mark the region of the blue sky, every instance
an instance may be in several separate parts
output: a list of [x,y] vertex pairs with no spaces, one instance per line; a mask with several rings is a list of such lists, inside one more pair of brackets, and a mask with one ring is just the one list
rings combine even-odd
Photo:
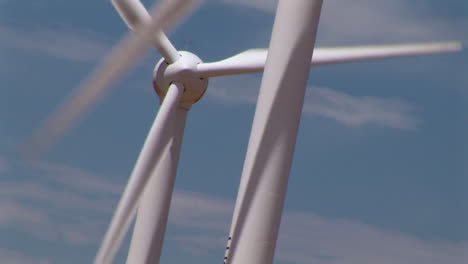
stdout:
[[[329,66],[312,69],[308,88],[275,261],[279,264],[430,263],[467,263],[468,259],[468,161],[468,105],[468,50],[455,54]],[[108,1],[74,1],[42,0],[28,1],[0,0],[0,263],[89,263],[93,258],[154,116],[159,106],[151,85],[151,72],[159,57],[156,51],[150,50],[137,68],[115,85],[112,93],[96,107],[41,162],[25,162],[17,153],[17,148],[60,103],[74,87],[128,30]],[[162,263],[221,263],[255,106],[261,74],[223,78],[212,79],[206,95],[189,113]],[[433,1],[325,0],[317,43],[321,46],[396,43],[426,41],[459,40],[468,45],[468,2],[459,0]],[[267,47],[274,17],[275,1],[259,0],[208,0],[189,18],[169,35],[178,48],[191,50],[207,62],[222,59],[247,49]],[[128,242],[123,248],[116,263],[124,263]]]

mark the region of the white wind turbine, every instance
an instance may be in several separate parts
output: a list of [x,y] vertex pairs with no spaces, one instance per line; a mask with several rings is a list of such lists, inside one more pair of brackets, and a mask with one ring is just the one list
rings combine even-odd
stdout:
[[70,97],[46,122],[28,144],[27,148],[36,154],[45,151],[69,129],[104,93],[126,70],[134,64],[148,47],[155,46],[163,57],[155,67],[154,87],[161,99],[162,104],[145,142],[94,262],[98,264],[111,263],[138,207],[138,214],[127,260],[127,264],[158,264],[160,258],[174,184],[186,117],[191,106],[202,97],[207,87],[209,77],[232,75],[264,71],[253,124],[232,222],[225,259],[225,263],[260,264],[272,263],[299,123],[310,66],[374,59],[451,52],[461,50],[459,43],[437,43],[402,45],[322,48],[313,49],[323,0],[279,0],[269,50],[259,49],[248,50],[219,62],[205,63],[194,54],[184,51],[177,51],[163,31],[185,16],[194,6],[195,0],[166,0],[153,8],[150,15],[139,0],[111,0],[114,6],[130,29],[135,33],[122,40],[95,70],[74,92]]

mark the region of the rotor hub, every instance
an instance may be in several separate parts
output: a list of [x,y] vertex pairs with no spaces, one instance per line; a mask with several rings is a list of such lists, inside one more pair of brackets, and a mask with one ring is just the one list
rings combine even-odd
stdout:
[[153,75],[153,85],[156,92],[162,101],[165,96],[171,83],[178,83],[184,85],[184,92],[181,99],[181,105],[190,105],[195,103],[202,97],[206,90],[208,85],[208,79],[200,76],[197,70],[197,65],[203,61],[200,58],[194,54],[186,51],[179,51],[180,57],[176,62],[169,64],[163,58],[156,64]]

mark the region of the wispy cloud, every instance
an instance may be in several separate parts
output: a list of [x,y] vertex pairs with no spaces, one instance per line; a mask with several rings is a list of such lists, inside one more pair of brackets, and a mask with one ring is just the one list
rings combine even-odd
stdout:
[[224,2],[235,5],[245,6],[244,7],[257,9],[266,12],[273,12],[276,10],[277,2],[279,0],[250,0],[252,1],[246,0],[238,0],[240,1],[232,0],[224,0]]
[[[24,192],[19,192],[16,194],[9,193],[8,197],[2,194],[1,199],[6,201],[0,202],[0,227],[12,230],[19,230],[28,232],[31,236],[39,240],[64,243],[68,245],[94,244],[98,242],[105,230],[106,220],[103,219],[102,212],[110,212],[105,208],[110,208],[115,204],[109,201],[103,205],[101,201],[101,211],[97,211],[97,207],[87,209],[82,207],[90,202],[83,203],[83,197],[78,201],[74,201],[70,198],[77,198],[77,196],[71,195],[65,195],[62,197],[57,197],[53,188],[44,188],[39,192],[24,196]],[[55,201],[51,203],[52,199],[60,198],[65,199],[60,202]],[[8,187],[12,184],[1,184]]]
[[[423,263],[445,263],[460,264],[465,263],[468,257],[468,241],[462,242],[456,242],[440,240],[424,240],[399,232],[383,230],[372,226],[355,221],[343,219],[329,219],[310,213],[295,211],[287,211],[284,216],[278,244],[277,259],[286,263],[308,263],[331,264],[360,263],[400,263],[404,264]],[[185,215],[174,215],[175,221],[184,221],[191,218],[189,226],[199,232],[186,232],[170,238],[178,243],[181,248],[188,253],[202,256],[211,255],[216,250],[222,250],[225,242],[225,238],[233,205],[231,201],[212,196],[202,195],[194,193],[189,194],[185,193],[181,196],[186,208],[192,208],[192,210],[185,211]],[[187,226],[185,222],[174,223],[180,227]],[[213,225],[216,220],[218,224]]]
[[290,212],[284,216],[284,229],[280,236],[278,257],[286,261],[300,263],[336,264],[341,263],[399,263],[403,264],[418,263],[448,263],[463,264],[468,258],[468,242],[456,242],[437,240],[422,240],[400,232],[382,230],[359,222],[342,219],[329,219],[311,214],[299,212]]
[[[460,20],[449,20],[445,18],[434,16],[437,14],[436,10],[431,10],[430,4],[421,4],[408,1],[398,0],[394,1],[376,0],[357,0],[353,1],[339,0],[328,0],[324,1],[320,23],[319,42],[325,42],[326,44],[355,43],[378,43],[390,41],[416,41],[442,39],[458,37],[468,24],[468,19]],[[225,0],[226,3],[252,8],[265,12],[271,13],[275,12],[277,1],[261,0]]]
[[[114,189],[116,185],[101,180],[93,174],[84,172],[78,169],[46,163],[31,163],[9,162],[10,166],[15,167],[14,171],[18,171],[19,167],[28,167],[34,172],[34,177],[24,178],[20,177],[16,180],[12,180],[6,177],[8,173],[3,173],[2,182],[0,186],[0,227],[12,230],[21,230],[29,232],[32,237],[42,240],[64,243],[70,245],[96,244],[100,240],[108,222],[108,218],[116,204],[119,191]],[[119,190],[123,187],[119,186]]]
[[213,103],[230,104],[255,104],[257,100],[260,85],[260,81],[254,77],[248,76],[236,76],[232,77],[220,78],[215,78],[210,82],[210,86],[206,92],[209,97],[211,97]]
[[250,1],[246,0],[238,0],[240,1],[232,0],[224,0],[224,2],[235,5],[245,6],[244,7],[257,9],[266,12],[273,12],[276,10],[277,2],[279,0],[254,0]]
[[123,190],[123,186],[104,180],[98,175],[80,169],[62,165],[42,162],[30,162],[29,165],[33,167],[48,172],[43,174],[44,179],[66,186],[76,191],[93,193],[98,192],[102,192],[108,194],[120,194]]
[[0,262],[6,264],[49,264],[53,263],[49,260],[45,259],[39,259],[28,256],[23,254],[23,253],[12,250],[1,248],[0,249]]
[[[330,1],[324,1],[324,12],[321,18],[320,31],[320,39],[328,44],[333,43],[371,43],[394,42],[406,42],[450,39],[459,36],[458,32],[461,32],[462,28],[468,21],[457,21],[451,20],[447,17],[437,16],[437,10],[432,10],[430,4],[418,4],[402,0],[392,1],[379,0],[375,1],[371,0],[360,0],[351,2],[343,0],[332,0]],[[345,23],[337,23],[336,17],[340,17],[340,21],[348,21]]]
[[[409,103],[396,98],[383,98],[372,96],[354,96],[338,91],[327,88],[313,87],[308,89],[305,98],[303,112],[308,115],[321,117],[333,120],[346,126],[355,127],[371,124],[399,129],[411,130],[416,128],[420,122],[415,116],[417,109]],[[241,77],[241,81],[231,82],[229,78],[225,80],[214,80],[212,87],[208,90],[207,94],[216,102],[220,102],[230,104],[255,104],[258,96],[258,80],[247,77]]]
[[[6,200],[4,196],[1,203],[0,201],[0,225],[5,225],[21,223],[27,222],[30,223],[32,222],[36,224],[41,223],[47,220],[47,214],[31,207],[25,205],[20,202],[16,201]],[[15,198],[9,198],[15,200]]]
[[[399,232],[384,230],[355,221],[343,219],[332,219],[321,217],[312,213],[293,211],[287,211],[283,218],[282,229],[280,233],[277,255],[278,260],[288,263],[308,263],[331,264],[360,263],[381,263],[385,264],[396,263],[408,264],[419,263],[447,263],[460,264],[465,263],[468,257],[468,242],[457,242],[438,240],[424,240]],[[222,250],[225,242],[225,234],[216,225],[208,229],[206,223],[218,219],[219,225],[223,224],[226,229],[228,227],[226,219],[230,215],[224,208],[232,209],[232,201],[221,200],[217,197],[204,196],[202,204],[222,203],[225,205],[214,210],[204,210],[202,205],[200,210],[190,210],[185,217],[194,218],[198,221],[192,221],[191,227],[201,230],[195,233],[187,233],[175,236],[169,239],[176,241],[184,251],[190,254],[209,256],[216,250]],[[191,198],[184,202],[189,203],[194,198],[198,200],[197,205],[201,202],[197,194],[193,194]]]
[[[399,263],[403,264],[424,263],[441,263],[464,264],[468,256],[468,241],[460,242],[437,240],[423,240],[404,233],[384,230],[352,220],[325,218],[309,212],[289,211],[284,214],[276,258],[285,263],[307,264],[312,262],[322,264],[367,263]],[[38,182],[32,183],[2,182],[0,210],[0,227],[20,228],[44,239],[62,242],[64,246],[71,247],[75,245],[97,245],[108,223],[107,217],[119,197],[113,188],[114,184],[94,174],[59,165],[47,164],[43,166],[36,163],[36,167],[46,168],[44,172],[60,171],[65,175],[75,176],[75,172],[88,183],[95,181],[99,183],[91,190],[87,189],[87,185],[70,186],[74,181],[60,180],[56,177],[48,178],[49,184]],[[222,254],[234,204],[232,200],[209,195],[178,190],[175,194],[170,217],[170,224],[176,230],[166,238],[182,252],[192,259],[214,258]],[[12,254],[0,251],[0,261],[3,253],[5,259]],[[104,200],[89,198],[107,196]]]
[[7,171],[9,166],[8,165],[8,164],[5,158],[1,156],[0,157],[0,173],[3,173]]
[[408,103],[398,99],[388,98],[381,98],[369,96],[353,96],[327,88],[312,88],[309,92],[305,100],[304,108],[304,112],[323,117],[330,118],[338,122],[348,126],[359,126],[369,124],[374,124],[401,129],[415,129],[419,122],[413,115],[415,108]]
[[22,29],[3,25],[0,25],[0,45],[6,45],[10,47],[24,50],[30,52],[40,53],[64,59],[75,61],[92,61],[103,56],[109,47],[108,43],[95,33],[88,31],[78,31],[67,28],[57,28],[53,29],[47,28]]
[[55,229],[55,225],[49,210],[44,210],[43,206],[39,207],[30,203],[23,201],[18,197],[2,197],[2,202],[0,202],[0,227],[9,229],[10,230],[19,230],[30,233],[32,237],[48,240],[55,240],[59,238],[59,235]]

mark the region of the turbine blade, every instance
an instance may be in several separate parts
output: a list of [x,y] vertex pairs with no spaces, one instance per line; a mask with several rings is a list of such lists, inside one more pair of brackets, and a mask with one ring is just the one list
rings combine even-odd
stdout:
[[263,71],[268,53],[267,49],[250,49],[220,61],[207,63],[201,63],[197,65],[197,71],[199,72],[200,76],[205,78],[222,76],[243,74],[259,72]]
[[[461,44],[458,42],[435,42],[433,43],[423,43],[409,44],[387,45],[361,46],[337,47],[319,47],[315,48],[312,60],[310,65],[321,65],[360,61],[401,57],[456,52],[461,50]],[[229,58],[215,62],[198,64],[197,69],[202,77],[211,77],[252,73],[263,71],[268,52],[266,49],[250,49]]]
[[391,58],[412,56],[436,54],[443,53],[456,52],[461,50],[461,44],[457,42],[436,42],[434,43],[419,43],[413,44],[391,45],[362,46],[348,47],[341,47],[319,48],[314,51],[314,55],[312,61],[312,65],[336,64],[340,63],[360,61]]
[[56,141],[60,139],[69,128],[93,105],[109,90],[111,84],[115,83],[142,55],[151,42],[153,32],[172,25],[177,20],[170,16],[180,17],[187,12],[196,0],[167,0],[153,8],[152,15],[153,19],[149,23],[142,26],[141,31],[137,34],[126,37],[116,45],[110,53],[96,69],[76,88],[68,99],[60,106],[58,110],[51,115],[37,132],[24,147],[24,150],[28,156],[36,157],[47,151]]
[[165,135],[170,138],[165,151],[156,165],[145,188],[138,210],[130,246],[126,262],[127,264],[140,263],[144,263],[159,264],[167,223],[169,211],[176,175],[179,157],[188,109],[180,107],[175,109],[176,113]]
[[309,67],[315,40],[322,3],[322,0],[280,0],[278,6],[269,49],[270,53],[267,58],[245,161],[230,232],[227,255],[225,259],[227,263],[260,264],[271,264],[273,258],[292,159],[309,71]]
[[179,105],[180,99],[184,89],[182,85],[172,84],[169,89],[166,95],[141,151],[128,183],[121,198],[94,262],[94,264],[106,264],[111,263],[131,222],[136,210],[139,201],[150,176],[154,168],[158,162],[168,142],[166,136],[168,127],[175,117],[175,110]]
[[[150,15],[140,0],[112,0],[112,3],[126,24],[132,31],[137,32],[141,30],[141,26],[147,24],[152,20]],[[177,50],[169,40],[162,30],[156,30],[152,42],[160,52],[165,59],[168,63],[172,63],[176,61],[179,57]]]
[[145,24],[149,23],[151,17],[147,11],[147,10],[140,0],[112,0],[112,4],[116,9],[121,17],[129,28],[136,33],[138,27]]

